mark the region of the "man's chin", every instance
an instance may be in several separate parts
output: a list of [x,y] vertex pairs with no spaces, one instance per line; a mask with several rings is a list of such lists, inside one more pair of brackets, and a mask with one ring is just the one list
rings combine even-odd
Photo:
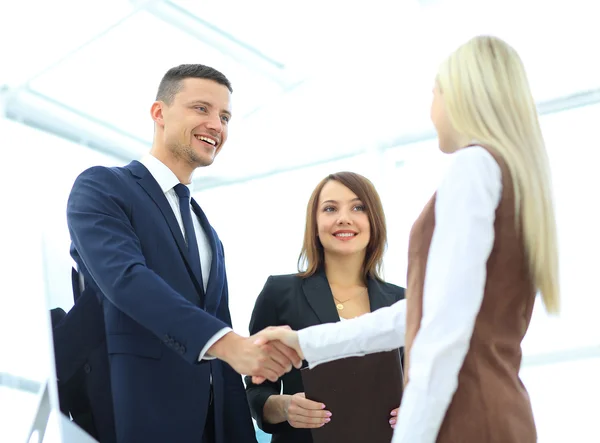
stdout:
[[196,165],[196,167],[204,167],[212,165],[215,159],[215,157],[207,156],[194,156],[191,160],[192,163]]

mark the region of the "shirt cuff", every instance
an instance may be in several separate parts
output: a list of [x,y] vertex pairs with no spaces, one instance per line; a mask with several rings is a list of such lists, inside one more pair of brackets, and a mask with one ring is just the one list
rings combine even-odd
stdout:
[[219,340],[228,333],[233,331],[231,328],[226,327],[219,331],[209,339],[201,351],[197,361],[208,360],[214,360],[215,357],[205,355],[210,348]]

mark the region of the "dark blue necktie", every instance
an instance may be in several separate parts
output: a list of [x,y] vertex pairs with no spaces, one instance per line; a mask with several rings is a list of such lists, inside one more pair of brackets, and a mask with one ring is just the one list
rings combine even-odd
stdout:
[[202,279],[202,275],[198,244],[192,219],[190,204],[190,191],[188,187],[180,183],[175,186],[174,189],[179,198],[180,210],[183,222],[187,244],[190,265],[194,273],[199,279],[200,285],[203,285]]

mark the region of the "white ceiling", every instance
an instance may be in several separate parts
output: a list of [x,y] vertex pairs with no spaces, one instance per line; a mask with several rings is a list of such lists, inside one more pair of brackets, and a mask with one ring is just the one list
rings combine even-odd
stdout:
[[386,147],[403,136],[414,138],[431,130],[427,115],[436,65],[457,45],[480,32],[502,36],[519,50],[527,67],[536,99],[544,101],[600,87],[600,65],[596,56],[600,33],[590,1],[578,0],[552,5],[541,0],[476,1],[472,0],[417,1],[373,0],[368,3],[309,0],[294,4],[273,0],[222,0],[214,2],[196,0],[102,1],[55,0],[51,2],[40,1],[14,2],[0,8],[1,69],[0,83],[10,87],[9,113],[35,125],[66,132],[69,137],[86,141],[97,148],[113,152],[124,160],[146,150],[153,134],[149,110],[160,78],[172,65],[199,62],[222,70],[233,81],[234,118],[231,125],[229,142],[215,165],[200,172],[202,181],[235,180]]

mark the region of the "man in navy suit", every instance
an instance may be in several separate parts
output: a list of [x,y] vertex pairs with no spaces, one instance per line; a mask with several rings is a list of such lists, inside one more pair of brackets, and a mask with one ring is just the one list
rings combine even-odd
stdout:
[[67,216],[72,243],[71,252],[80,272],[101,293],[109,359],[117,442],[237,443],[256,442],[254,431],[240,374],[256,375],[274,380],[302,362],[297,354],[279,343],[265,343],[258,334],[248,338],[238,336],[231,329],[223,246],[200,207],[190,196],[189,185],[196,168],[210,165],[226,141],[231,114],[231,84],[222,73],[204,65],[181,65],[168,71],[162,79],[151,112],[155,127],[152,149],[144,158],[119,168],[93,167],[83,172],[76,180],[68,201]]

